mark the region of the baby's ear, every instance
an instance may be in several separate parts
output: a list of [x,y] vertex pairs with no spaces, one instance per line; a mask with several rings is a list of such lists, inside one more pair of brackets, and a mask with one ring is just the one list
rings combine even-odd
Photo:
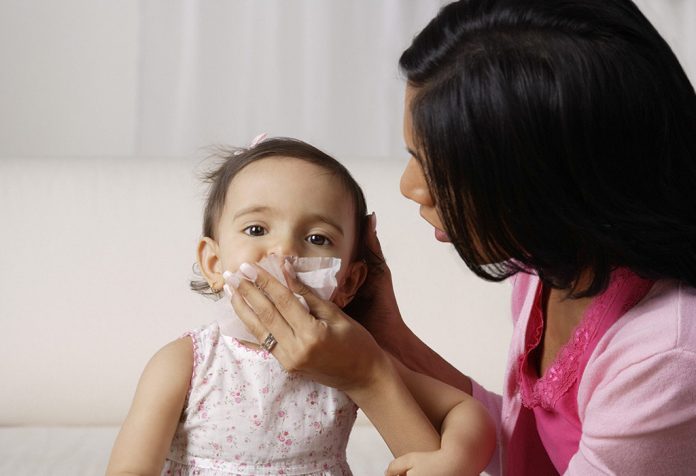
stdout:
[[199,241],[197,249],[197,259],[199,267],[203,276],[212,287],[221,288],[224,283],[221,267],[219,253],[219,247],[216,241],[208,237],[204,237]]
[[367,264],[362,260],[351,262],[350,264],[342,284],[340,284],[332,300],[338,306],[342,308],[349,304],[352,300],[360,287],[364,282],[367,276]]

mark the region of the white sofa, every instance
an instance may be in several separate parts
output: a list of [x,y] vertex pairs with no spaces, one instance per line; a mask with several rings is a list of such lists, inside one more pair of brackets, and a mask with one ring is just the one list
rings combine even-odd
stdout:
[[[200,160],[163,158],[21,158],[0,160],[0,246],[2,273],[0,280],[0,372],[3,384],[0,393],[0,475],[92,475],[103,473],[115,433],[127,410],[140,372],[151,355],[162,345],[205,321],[207,300],[187,290],[199,229],[204,190],[196,177]],[[430,227],[419,219],[416,207],[398,194],[398,181],[403,162],[393,159],[369,162],[357,160],[346,163],[365,190],[370,210],[378,212],[378,232],[392,269],[403,314],[414,330],[450,361],[493,389],[500,387],[509,332],[507,284],[488,284],[471,275],[450,247],[434,241]],[[350,440],[349,456],[356,475],[382,474],[391,456],[373,427],[361,417]]]

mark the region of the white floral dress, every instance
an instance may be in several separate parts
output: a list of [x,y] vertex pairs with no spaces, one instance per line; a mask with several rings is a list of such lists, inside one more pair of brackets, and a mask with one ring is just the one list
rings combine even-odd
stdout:
[[352,475],[346,460],[346,448],[350,432],[356,416],[357,407],[344,393],[286,372],[273,356],[266,352],[245,347],[236,338],[221,335],[218,324],[214,323],[189,333],[194,345],[194,368],[191,385],[180,423],[177,428],[162,474],[175,475],[227,476],[232,475],[284,475],[327,476]]

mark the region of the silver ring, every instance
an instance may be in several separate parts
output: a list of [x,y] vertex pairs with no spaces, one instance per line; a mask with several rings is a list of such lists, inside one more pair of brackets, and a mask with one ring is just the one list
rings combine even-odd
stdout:
[[270,333],[269,333],[261,345],[261,347],[265,350],[270,353],[277,343],[277,341],[274,336]]

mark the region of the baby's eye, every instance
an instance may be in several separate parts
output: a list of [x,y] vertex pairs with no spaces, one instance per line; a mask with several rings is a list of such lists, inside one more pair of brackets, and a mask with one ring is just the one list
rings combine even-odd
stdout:
[[266,232],[265,228],[259,225],[250,225],[243,230],[245,234],[252,236],[262,236],[266,234]]
[[326,237],[322,235],[316,234],[312,234],[307,237],[306,240],[311,244],[319,246],[327,246],[331,244],[331,241]]

